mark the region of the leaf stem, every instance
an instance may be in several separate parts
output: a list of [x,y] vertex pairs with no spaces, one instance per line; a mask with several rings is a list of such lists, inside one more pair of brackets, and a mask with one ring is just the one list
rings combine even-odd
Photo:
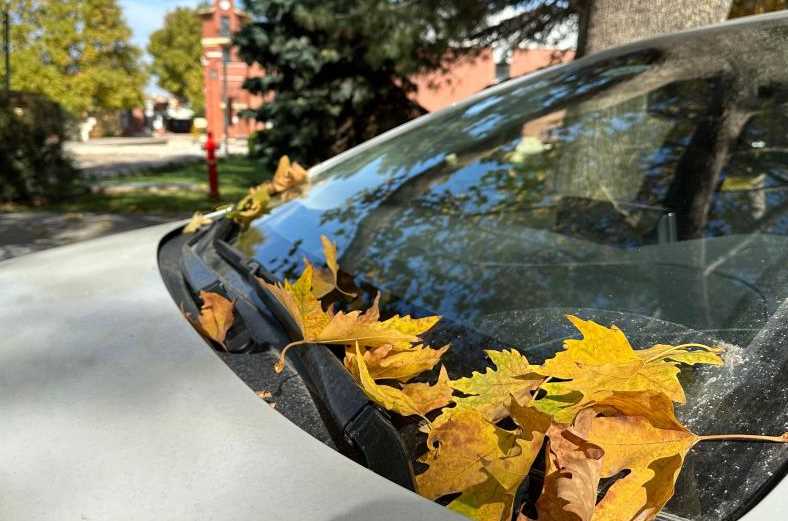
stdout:
[[782,443],[788,443],[788,432],[787,432],[780,436],[751,435],[749,434],[734,434],[712,435],[699,436],[699,441],[756,441]]
[[533,404],[536,400],[537,395],[542,386],[543,385],[553,380],[553,376],[548,376],[544,378],[534,390],[532,396],[531,395],[530,405],[534,405]]
[[693,347],[700,348],[713,352],[714,349],[711,347],[703,344],[695,343],[688,343],[674,346],[670,349],[664,351],[646,360],[646,363],[665,358],[667,354],[681,349]]
[[307,340],[299,340],[286,345],[282,350],[277,361],[274,365],[274,370],[277,374],[281,373],[284,369],[285,365],[285,356],[287,351],[292,347],[311,342]]

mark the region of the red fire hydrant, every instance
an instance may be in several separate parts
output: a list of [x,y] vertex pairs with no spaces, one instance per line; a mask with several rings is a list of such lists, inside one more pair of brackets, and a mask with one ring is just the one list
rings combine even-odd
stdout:
[[208,132],[206,141],[203,148],[205,149],[208,168],[209,185],[210,197],[215,200],[219,200],[218,177],[216,155],[216,151],[217,145],[213,138],[212,132]]

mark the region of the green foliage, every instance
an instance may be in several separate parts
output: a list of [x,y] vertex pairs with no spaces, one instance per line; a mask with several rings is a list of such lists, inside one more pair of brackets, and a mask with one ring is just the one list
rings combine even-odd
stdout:
[[494,40],[504,38],[513,45],[524,38],[539,39],[574,12],[574,2],[546,2],[531,10],[521,11],[492,25],[493,15],[522,2],[495,0],[428,0],[421,2],[396,2],[389,0],[361,0],[354,2],[335,0],[246,0],[245,5],[255,21],[242,29],[234,38],[241,55],[248,63],[257,62],[266,72],[265,76],[247,80],[245,87],[253,93],[275,95],[257,111],[256,118],[272,126],[260,135],[259,155],[272,169],[280,155],[287,154],[302,163],[310,165],[366,140],[424,112],[409,96],[416,89],[412,76],[446,67],[453,58],[474,53]]
[[151,34],[147,49],[153,59],[151,71],[158,78],[158,84],[161,88],[170,92],[182,101],[189,103],[194,111],[200,113],[204,108],[203,83],[202,67],[200,62],[202,50],[201,39],[201,25],[195,9],[179,7],[166,15],[164,27]]
[[[220,201],[213,201],[208,194],[208,177],[205,162],[199,162],[150,172],[104,180],[94,185],[95,192],[84,193],[49,206],[53,211],[78,212],[134,213],[183,216],[192,214],[195,208],[211,209],[233,203],[247,194],[250,187],[271,178],[271,172],[260,169],[258,164],[240,156],[232,156],[218,160]],[[117,190],[118,186],[125,186],[129,189]]]
[[58,199],[68,194],[76,177],[76,171],[64,153],[63,147],[66,131],[66,117],[63,111],[56,103],[39,96],[14,94],[7,98],[0,98],[0,178],[0,201],[22,201],[26,202],[44,199]]
[[11,46],[12,89],[39,93],[59,102],[66,110],[77,116],[102,110],[122,109],[140,105],[146,78],[139,61],[141,51],[130,43],[131,31],[124,21],[121,10],[116,0],[12,0],[10,8],[12,21]]

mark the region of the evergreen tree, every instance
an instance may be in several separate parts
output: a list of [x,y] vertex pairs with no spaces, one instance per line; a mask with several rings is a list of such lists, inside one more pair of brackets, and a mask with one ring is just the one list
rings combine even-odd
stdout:
[[12,29],[11,34],[11,50],[12,90],[40,93],[58,102],[68,111],[77,117],[97,111],[122,109],[141,105],[146,77],[140,63],[140,50],[130,43],[131,31],[124,21],[122,12],[116,0],[13,0],[11,4]]
[[273,166],[279,156],[286,153],[305,164],[314,164],[414,117],[424,111],[408,97],[415,91],[413,75],[445,68],[455,57],[474,53],[491,42],[503,39],[514,47],[524,39],[546,41],[555,34],[554,29],[571,22],[576,9],[573,1],[549,0],[544,2],[488,0],[428,0],[417,2],[386,0],[359,0],[355,2],[336,0],[246,0],[245,7],[255,20],[234,36],[241,55],[248,63],[257,62],[266,72],[264,76],[247,81],[245,87],[254,93],[266,95],[270,98],[257,112],[257,119],[269,124],[270,128],[259,134],[258,150],[267,164]]
[[203,73],[200,61],[202,51],[201,38],[201,25],[195,9],[179,7],[166,15],[163,27],[151,34],[147,49],[153,59],[151,71],[156,76],[160,87],[178,97],[180,101],[188,103],[197,113],[202,112],[204,105],[203,82]]

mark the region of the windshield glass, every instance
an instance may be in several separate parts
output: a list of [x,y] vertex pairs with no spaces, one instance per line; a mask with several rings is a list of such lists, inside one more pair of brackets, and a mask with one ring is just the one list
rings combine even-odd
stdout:
[[[788,270],[788,34],[786,23],[773,21],[732,27],[584,60],[506,85],[353,155],[316,174],[306,194],[275,209],[238,237],[236,246],[283,278],[299,275],[302,255],[321,260],[321,233],[338,243],[341,267],[370,298],[381,290],[384,311],[417,314],[435,313],[445,317],[432,339],[453,344],[445,359],[452,377],[467,375],[484,364],[482,348],[516,346],[535,364],[560,350],[562,339],[577,335],[563,317],[570,313],[623,328],[635,346],[689,342],[724,343],[728,351],[725,368],[687,368],[680,374],[689,398],[678,414],[693,431],[705,434],[724,432],[779,433],[785,431],[787,402]],[[667,514],[700,521],[736,518],[780,475],[788,453],[781,445],[724,443],[703,445],[691,451]]]

